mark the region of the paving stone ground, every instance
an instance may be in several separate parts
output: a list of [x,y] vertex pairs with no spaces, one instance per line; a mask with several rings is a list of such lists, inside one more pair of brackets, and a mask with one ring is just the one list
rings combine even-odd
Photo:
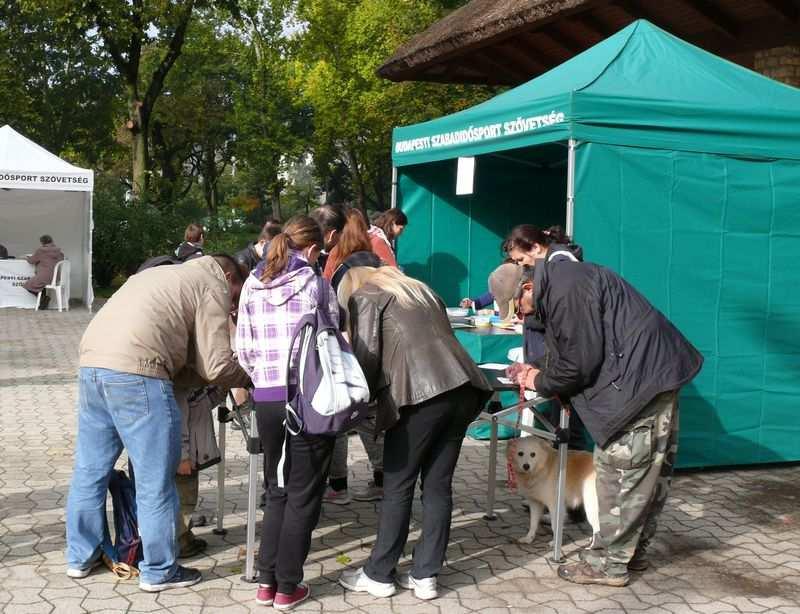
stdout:
[[[606,613],[629,612],[714,614],[756,612],[800,614],[800,485],[798,465],[681,473],[676,479],[660,525],[650,571],[635,576],[630,586],[622,589],[574,586],[559,580],[547,558],[549,536],[543,533],[532,546],[514,541],[526,532],[527,522],[520,498],[498,487],[498,520],[489,524],[482,519],[489,449],[486,443],[466,441],[456,474],[454,517],[447,565],[440,578],[441,596],[436,602],[419,602],[406,590],[387,600],[344,592],[335,582],[347,558],[356,566],[367,557],[376,529],[376,504],[366,503],[324,507],[305,572],[314,596],[296,611],[364,613],[463,613],[506,614],[510,612]],[[211,544],[208,554],[193,561],[206,578],[195,587],[152,595],[139,591],[135,581],[118,581],[110,573],[98,571],[82,581],[65,577],[64,507],[71,474],[75,432],[77,346],[91,315],[81,308],[65,313],[0,309],[0,611],[10,614],[129,612],[227,614],[266,611],[254,602],[255,587],[241,582],[247,487],[246,456],[240,434],[230,433],[227,460],[225,538],[213,535],[209,526],[196,531]],[[573,560],[588,535],[588,525],[568,524],[564,552]],[[215,469],[203,472],[200,509],[211,515],[215,508]],[[363,484],[369,475],[358,438],[351,441],[352,483]]]

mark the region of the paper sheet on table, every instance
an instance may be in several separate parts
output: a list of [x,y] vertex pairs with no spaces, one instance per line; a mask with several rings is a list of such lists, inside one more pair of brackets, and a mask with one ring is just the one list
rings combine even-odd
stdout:
[[505,364],[493,363],[486,363],[478,366],[482,369],[491,370],[503,370],[507,369],[509,365]]

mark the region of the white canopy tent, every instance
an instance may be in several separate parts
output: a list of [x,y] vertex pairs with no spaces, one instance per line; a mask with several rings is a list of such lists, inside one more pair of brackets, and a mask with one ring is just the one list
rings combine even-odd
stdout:
[[92,205],[93,171],[80,168],[67,163],[6,125],[0,128],[0,243],[6,246],[11,254],[17,257],[31,253],[39,246],[39,237],[44,234],[50,234],[70,262],[70,298],[81,299],[89,309],[93,301],[91,277],[92,247]]

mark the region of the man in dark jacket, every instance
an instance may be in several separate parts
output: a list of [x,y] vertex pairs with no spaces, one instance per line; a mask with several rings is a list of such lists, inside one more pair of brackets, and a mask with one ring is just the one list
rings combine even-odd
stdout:
[[202,225],[195,223],[190,223],[185,230],[184,240],[175,250],[175,257],[182,262],[201,257],[204,255],[203,247],[205,239],[205,231]]
[[537,261],[533,279],[522,287],[521,311],[538,315],[545,328],[545,341],[550,357],[544,368],[524,367],[516,375],[519,382],[545,396],[555,396],[573,406],[597,444],[594,454],[600,515],[600,535],[595,535],[591,546],[581,554],[582,562],[559,567],[559,577],[575,583],[623,586],[629,582],[628,570],[646,570],[645,550],[656,529],[656,521],[666,498],[677,449],[679,389],[699,373],[703,357],[659,311],[631,286],[611,270],[590,263]]
[[236,253],[234,257],[240,265],[245,266],[250,271],[254,270],[264,257],[268,250],[270,241],[280,233],[282,228],[280,223],[276,220],[268,220],[263,227],[257,240]]

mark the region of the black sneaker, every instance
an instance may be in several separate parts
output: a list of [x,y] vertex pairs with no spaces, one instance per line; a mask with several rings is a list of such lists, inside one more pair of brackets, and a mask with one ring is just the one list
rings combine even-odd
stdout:
[[628,563],[627,567],[629,571],[640,572],[646,571],[650,565],[645,548],[637,547],[633,557]]
[[140,589],[146,592],[159,592],[170,589],[188,587],[198,583],[202,580],[202,576],[199,570],[182,566],[178,566],[171,578],[163,582],[154,584],[150,584],[140,581],[139,585]]

